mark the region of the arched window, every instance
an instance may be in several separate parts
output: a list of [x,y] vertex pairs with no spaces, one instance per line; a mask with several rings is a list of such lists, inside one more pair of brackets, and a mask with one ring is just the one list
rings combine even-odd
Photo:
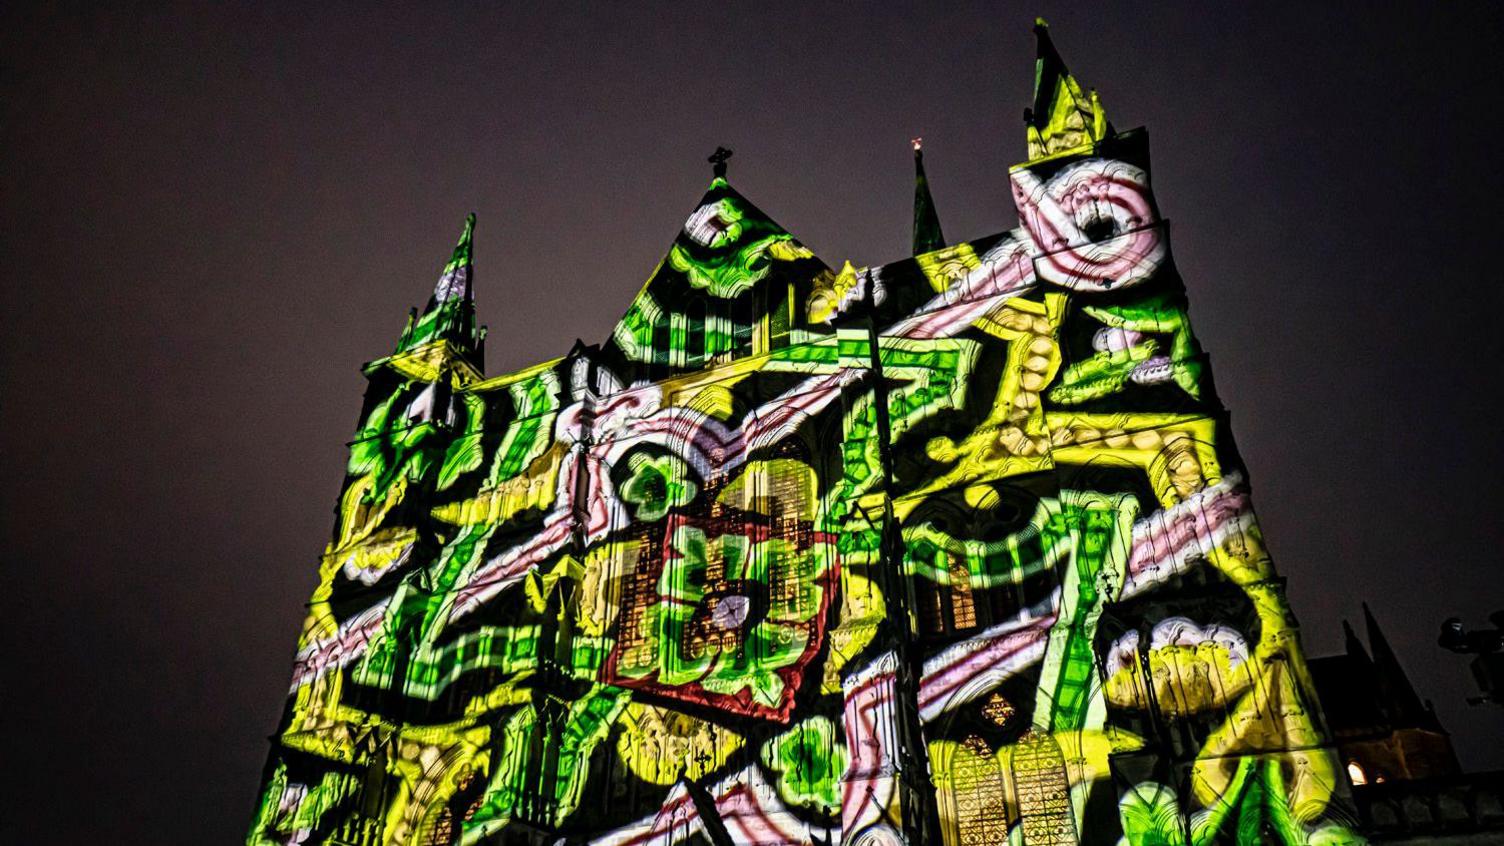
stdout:
[[989,846],[1006,842],[1009,823],[1005,797],[1005,785],[1000,766],[994,756],[994,749],[986,740],[972,733],[961,744],[952,763],[952,776],[959,840],[961,846]]
[[965,555],[954,547],[957,538],[966,539],[970,529],[969,516],[963,508],[952,502],[937,498],[927,501],[903,522],[906,532],[911,529],[917,533],[913,539],[906,538],[904,555],[913,585],[915,609],[921,636],[944,638],[976,628],[979,623],[971,573]]
[[1029,730],[1015,745],[1011,763],[1015,786],[1018,796],[1024,842],[1046,846],[1062,846],[1079,842],[1069,791],[1069,777],[1063,752],[1054,735],[1046,730]]
[[1352,784],[1356,786],[1364,785],[1368,783],[1367,775],[1363,767],[1354,759],[1347,764],[1347,773]]

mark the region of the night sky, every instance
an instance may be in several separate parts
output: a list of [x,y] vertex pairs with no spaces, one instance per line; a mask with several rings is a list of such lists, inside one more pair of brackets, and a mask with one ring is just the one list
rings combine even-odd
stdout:
[[707,153],[732,146],[731,183],[832,265],[880,263],[907,256],[912,196],[911,135],[925,136],[928,173],[947,236],[957,242],[1016,226],[1005,169],[1025,156],[1020,114],[1031,93],[1034,15],[1043,13],[1072,71],[1099,91],[1116,127],[1151,129],[1155,186],[1205,346],[1256,488],[1256,502],[1311,656],[1340,650],[1340,623],[1369,601],[1423,696],[1433,699],[1466,767],[1504,767],[1504,710],[1470,707],[1468,662],[1433,645],[1440,620],[1458,614],[1475,627],[1504,602],[1501,438],[1500,100],[1502,5],[1490,2],[1335,8],[1142,4],[1102,10],[999,2],[969,5],[808,8],[767,3],[722,9],[468,5],[390,10],[332,4],[35,11],[6,3],[0,33],[0,298],[5,683],[7,787],[0,841],[35,843],[230,843],[243,836],[290,674],[292,649],[325,540],[364,386],[358,365],[391,351],[410,307],[424,302],[468,212],[476,211],[477,296],[493,374],[565,353],[576,338],[603,341],[708,184]]

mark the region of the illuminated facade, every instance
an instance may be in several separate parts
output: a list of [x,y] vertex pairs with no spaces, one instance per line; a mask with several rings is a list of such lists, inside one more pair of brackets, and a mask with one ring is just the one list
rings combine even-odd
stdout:
[[1021,226],[974,241],[947,246],[919,168],[913,257],[878,267],[828,266],[728,185],[723,155],[711,186],[607,341],[515,373],[485,377],[472,290],[470,221],[424,312],[414,314],[394,353],[365,367],[370,384],[248,843],[938,844],[1361,843],[1344,823],[1345,780],[1323,728],[1293,621],[1250,506],[1249,491],[1150,189],[1146,134],[1113,131],[1096,97],[1070,77],[1041,27],[1035,102],[1027,120],[1028,161],[1009,173]]

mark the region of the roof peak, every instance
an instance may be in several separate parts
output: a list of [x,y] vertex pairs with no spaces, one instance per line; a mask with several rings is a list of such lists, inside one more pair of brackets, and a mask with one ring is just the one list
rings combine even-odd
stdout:
[[1399,710],[1398,717],[1414,722],[1422,722],[1427,719],[1429,710],[1423,704],[1367,603],[1363,602],[1362,607],[1369,646],[1374,665],[1379,674],[1382,689]]

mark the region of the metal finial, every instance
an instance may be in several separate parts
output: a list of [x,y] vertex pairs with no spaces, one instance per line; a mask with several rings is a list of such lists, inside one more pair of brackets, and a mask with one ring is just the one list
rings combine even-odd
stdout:
[[706,160],[713,164],[713,175],[717,178],[725,178],[727,171],[727,161],[733,155],[733,151],[724,147],[718,146],[714,153],[710,155]]
[[923,138],[918,136],[911,138],[911,143],[914,151],[917,152],[921,151]]

